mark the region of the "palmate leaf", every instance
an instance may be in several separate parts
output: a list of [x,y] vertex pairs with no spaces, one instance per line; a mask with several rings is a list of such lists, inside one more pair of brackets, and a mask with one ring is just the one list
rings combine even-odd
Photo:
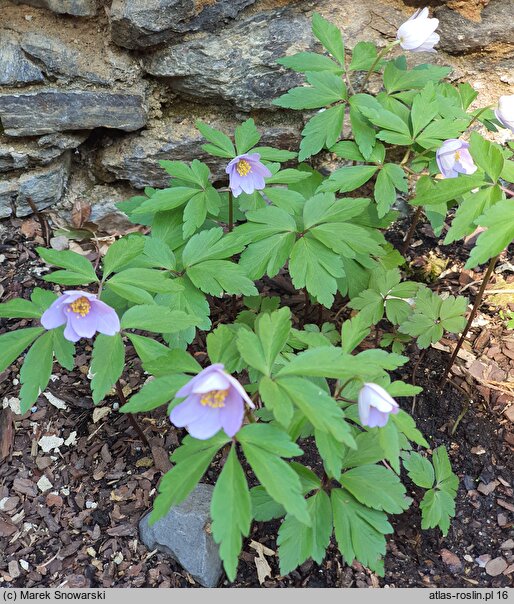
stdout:
[[299,161],[303,161],[315,154],[325,147],[329,148],[336,143],[340,136],[342,128],[345,108],[344,105],[338,105],[318,113],[307,122],[302,132],[303,137],[300,146]]
[[337,288],[337,283],[336,279],[344,276],[342,262],[338,255],[309,234],[308,234],[296,242],[292,250],[290,257],[289,269],[294,286],[298,289],[306,287],[308,292],[315,297],[322,304],[328,308],[332,306]]
[[242,537],[248,537],[252,518],[252,510],[250,494],[244,472],[238,460],[234,445],[232,447],[215,486],[213,493],[211,504],[212,532],[215,542],[220,545],[219,552],[224,564],[224,568],[229,580],[234,581],[236,574],[239,554],[242,546]]
[[294,71],[299,72],[321,72],[328,71],[340,75],[344,72],[343,68],[327,56],[310,52],[300,52],[293,55],[279,58],[277,63]]
[[251,424],[243,427],[238,433],[237,438],[241,444],[246,458],[260,482],[271,497],[302,523],[310,525],[311,521],[306,502],[302,493],[302,486],[297,473],[281,458],[302,455],[302,450],[290,439],[288,434],[273,426],[261,424]]
[[396,201],[397,195],[397,190],[406,193],[408,192],[408,183],[404,170],[398,165],[389,163],[384,165],[377,177],[374,189],[374,193],[377,204],[377,209],[379,218],[384,217],[389,211]]
[[349,470],[343,473],[339,481],[358,501],[372,508],[390,513],[398,514],[409,508],[412,500],[405,496],[405,488],[398,477],[392,472],[384,467],[376,465],[364,465]]
[[383,576],[384,570],[382,558],[385,554],[386,544],[385,535],[393,532],[393,528],[388,521],[385,513],[365,506],[360,503],[345,489],[332,489],[331,495],[334,529],[339,549],[347,564],[352,564],[355,559],[378,574]]
[[408,90],[414,88],[423,88],[430,82],[437,82],[448,76],[452,68],[433,65],[420,65],[410,70],[400,68],[401,64],[397,61],[389,61],[384,70],[384,85],[386,90],[389,94],[403,90]]
[[145,246],[145,238],[139,235],[129,235],[131,236],[121,238],[114,242],[109,248],[103,260],[103,275],[104,279],[110,274],[118,270],[135,258],[142,254]]
[[476,164],[490,177],[493,182],[497,182],[503,170],[505,162],[502,151],[500,146],[485,139],[476,132],[472,132],[470,138],[470,145],[469,150]]
[[227,443],[229,439],[224,432],[220,432],[209,440],[198,440],[188,436],[183,441],[181,446],[175,450],[172,456],[175,466],[162,477],[158,489],[159,493],[155,500],[150,518],[150,526],[163,516],[167,514],[170,508],[184,501],[199,482],[206,471],[215,455],[221,447]]
[[479,174],[461,175],[457,178],[453,179],[443,179],[435,181],[427,176],[421,176],[416,185],[416,197],[409,202],[413,205],[436,206],[456,199],[475,188],[479,187],[483,184],[483,177]]
[[488,261],[502,252],[505,248],[511,244],[514,239],[514,202],[510,199],[506,199],[497,203],[491,207],[480,217],[476,221],[479,225],[488,228],[480,234],[467,262],[464,268],[473,268]]
[[[68,270],[64,271],[57,271],[49,275],[45,276],[45,280],[66,284],[87,284],[98,280],[97,276],[90,261],[86,258],[77,253],[68,250],[62,251],[58,251],[39,247],[36,250],[42,259],[47,263]],[[70,279],[66,280],[65,273],[69,273]],[[62,276],[65,280],[54,281]]]
[[403,459],[403,464],[411,480],[418,486],[428,489],[433,488],[435,477],[434,468],[428,459],[415,452],[411,452],[410,454],[406,454]]
[[227,325],[221,324],[214,330],[209,333],[207,337],[207,352],[212,363],[222,363],[228,373],[237,373],[247,366],[237,347],[238,333],[245,328],[235,324],[231,325]]
[[261,137],[255,126],[254,119],[250,118],[237,127],[235,131],[235,139],[237,154],[242,155],[248,151],[258,143]]
[[196,127],[201,133],[211,144],[202,146],[203,149],[212,154],[220,157],[229,158],[234,158],[236,155],[236,150],[230,138],[222,132],[213,128],[207,124],[199,120],[196,123]]
[[376,132],[370,121],[361,113],[357,107],[351,104],[352,96],[350,99],[350,112],[349,112],[353,135],[360,151],[366,160],[370,160],[374,147],[377,142],[376,137]]
[[340,76],[329,72],[322,72],[318,73],[307,73],[307,80],[310,85],[309,87],[303,86],[291,89],[285,94],[273,101],[273,104],[281,107],[295,109],[314,109],[328,106],[332,104],[345,100],[347,96],[346,87]]
[[325,491],[320,490],[307,500],[308,509],[312,520],[312,526],[307,526],[298,521],[294,516],[288,515],[280,526],[277,540],[281,574],[286,575],[311,557],[316,563],[321,564],[325,556],[333,529],[332,520],[332,509],[330,499]]
[[[356,44],[352,52],[352,59],[348,70],[357,71],[369,71],[376,60],[378,55],[376,47],[374,43],[361,41]],[[385,63],[382,59],[374,66],[374,71],[379,71]]]

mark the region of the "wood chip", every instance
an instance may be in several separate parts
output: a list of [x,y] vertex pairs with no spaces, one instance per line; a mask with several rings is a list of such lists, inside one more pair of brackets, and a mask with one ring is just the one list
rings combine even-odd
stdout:
[[9,456],[14,443],[14,433],[13,428],[12,413],[10,408],[0,410],[0,460],[6,459]]
[[481,493],[486,496],[492,493],[500,483],[498,480],[494,480],[486,484],[482,483],[482,482],[478,485],[477,490]]
[[497,504],[512,512],[514,512],[514,505],[513,505],[502,499],[497,498]]

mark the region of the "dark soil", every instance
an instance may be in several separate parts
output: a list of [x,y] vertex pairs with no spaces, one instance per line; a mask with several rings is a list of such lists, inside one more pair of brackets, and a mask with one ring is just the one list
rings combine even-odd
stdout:
[[[149,552],[138,540],[137,525],[142,515],[150,508],[160,476],[170,467],[168,455],[178,444],[182,435],[169,424],[164,408],[138,418],[152,447],[147,451],[124,415],[116,413],[117,400],[114,393],[104,402],[106,416],[94,418],[87,374],[91,348],[87,345],[78,351],[75,371],[68,373],[55,368],[56,378],[48,390],[67,405],[67,410],[58,410],[42,395],[32,413],[21,416],[0,407],[0,460],[0,513],[0,585],[20,587],[195,587],[195,582],[178,564],[159,552]],[[333,542],[321,566],[309,561],[286,577],[280,577],[276,556],[265,554],[272,573],[263,583],[263,587],[501,587],[513,585],[514,561],[512,546],[505,542],[514,535],[512,423],[505,422],[503,402],[491,397],[486,401],[477,390],[455,377],[441,393],[440,382],[449,355],[431,348],[421,359],[415,350],[410,350],[411,364],[401,370],[399,377],[424,387],[423,393],[417,397],[413,414],[418,425],[433,447],[443,444],[448,448],[454,469],[460,480],[456,516],[445,539],[438,530],[420,531],[419,492],[412,484],[409,494],[415,499],[411,509],[394,520],[395,533],[389,537],[384,579],[378,577],[357,563],[347,567]],[[48,287],[36,274],[42,266],[33,250],[39,234],[27,237],[20,233],[20,222],[5,223],[0,239],[0,301],[20,295],[27,298],[34,286]],[[255,563],[256,551],[250,547],[251,539],[276,552],[277,522],[255,524],[242,552],[238,575],[234,584],[222,581],[221,586],[244,587],[259,586]],[[267,295],[280,295],[303,322],[303,297],[293,292],[281,278],[264,284]],[[138,389],[145,379],[133,351],[128,347],[128,368],[123,383],[127,395]],[[0,402],[18,395],[19,365],[0,374]],[[37,444],[42,435],[55,435],[66,440],[75,431],[76,438],[47,454]],[[509,566],[500,576],[491,576],[484,567],[488,558],[502,557]],[[459,288],[459,276],[446,278],[439,286],[450,290]],[[25,321],[0,321],[0,333],[24,325]],[[218,301],[213,310],[213,320],[224,320],[225,307]],[[44,474],[52,487],[44,492],[36,485]],[[318,322],[319,310],[311,307],[307,322]],[[469,408],[452,436],[452,427],[468,404]],[[412,398],[400,401],[405,410],[411,412]],[[204,477],[207,482],[215,480],[216,467]],[[434,247],[429,240],[416,254]],[[200,350],[195,354],[201,363],[206,356]],[[316,465],[306,454],[301,462]],[[326,311],[320,319],[331,320]]]

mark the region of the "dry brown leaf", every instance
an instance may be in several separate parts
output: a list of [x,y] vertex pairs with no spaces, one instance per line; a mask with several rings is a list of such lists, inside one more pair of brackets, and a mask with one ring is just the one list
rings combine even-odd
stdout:
[[81,228],[89,219],[91,215],[91,206],[88,201],[81,199],[77,199],[72,209],[71,216],[71,222],[75,228]]
[[262,585],[267,577],[272,578],[271,574],[272,570],[265,557],[265,555],[271,556],[276,555],[275,551],[270,549],[258,542],[252,540],[250,543],[250,547],[256,551],[258,555],[254,560],[256,567],[259,584]]
[[23,221],[21,225],[20,229],[23,235],[27,238],[33,238],[35,235],[40,233],[41,229],[39,222],[32,218]]

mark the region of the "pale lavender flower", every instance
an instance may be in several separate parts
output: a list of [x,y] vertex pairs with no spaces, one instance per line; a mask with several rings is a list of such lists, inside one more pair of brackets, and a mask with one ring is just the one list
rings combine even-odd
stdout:
[[365,383],[358,396],[358,408],[361,425],[371,427],[383,427],[387,424],[389,415],[391,413],[395,414],[399,412],[399,407],[395,400],[391,397],[385,389],[378,385],[373,383]]
[[210,366],[203,370],[177,392],[176,397],[187,397],[183,402],[172,409],[170,416],[171,422],[178,427],[185,427],[193,437],[202,440],[206,440],[212,437],[222,428],[229,437],[234,436],[242,426],[245,408],[245,400],[249,407],[254,408],[253,403],[244,389],[238,381],[224,371],[224,365],[218,363]]
[[264,178],[272,176],[272,174],[268,168],[260,162],[260,154],[255,153],[251,154],[242,154],[230,161],[225,171],[229,176],[229,186],[234,196],[237,197],[243,192],[250,194],[257,190],[262,190],[265,186],[265,182]]
[[499,98],[498,108],[494,111],[497,118],[504,127],[514,131],[514,95],[504,95]]
[[53,329],[65,324],[64,336],[68,341],[76,342],[82,338],[90,338],[97,332],[111,336],[115,335],[120,329],[120,321],[114,309],[98,299],[96,295],[81,291],[71,290],[63,293],[44,313],[41,318],[41,323],[45,329]]
[[426,7],[417,11],[405,22],[400,26],[397,32],[397,37],[403,49],[413,52],[436,52],[434,46],[440,41],[440,36],[435,32],[439,23],[438,19],[428,17],[429,11]]
[[477,169],[469,150],[469,144],[459,139],[448,139],[442,143],[441,147],[436,151],[436,160],[440,171],[444,178],[455,178],[460,174],[473,174]]

